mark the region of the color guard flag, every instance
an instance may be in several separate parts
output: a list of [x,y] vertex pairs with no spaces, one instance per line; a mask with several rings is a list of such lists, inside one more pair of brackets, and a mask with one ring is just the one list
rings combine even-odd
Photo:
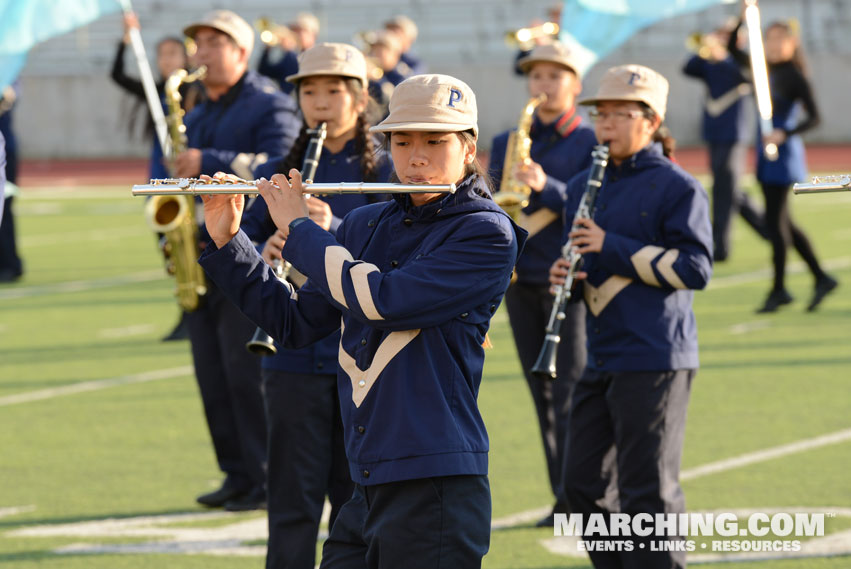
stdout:
[[577,57],[578,70],[582,75],[600,59],[622,44],[638,31],[660,20],[703,9],[722,3],[732,3],[737,0],[565,0],[561,17],[559,38]]
[[41,42],[92,22],[105,14],[117,11],[120,7],[115,0],[0,0],[0,91],[16,79],[24,65],[28,51]]

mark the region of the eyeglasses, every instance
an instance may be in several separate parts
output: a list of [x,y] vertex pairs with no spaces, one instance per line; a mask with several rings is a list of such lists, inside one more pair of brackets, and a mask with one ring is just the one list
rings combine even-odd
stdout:
[[624,111],[602,112],[596,109],[589,109],[589,118],[595,122],[606,120],[610,118],[617,123],[622,123],[632,119],[646,116],[642,111],[633,109]]

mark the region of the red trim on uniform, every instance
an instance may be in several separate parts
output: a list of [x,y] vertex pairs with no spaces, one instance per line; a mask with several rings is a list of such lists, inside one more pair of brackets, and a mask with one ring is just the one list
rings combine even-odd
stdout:
[[582,121],[581,117],[576,114],[574,107],[564,113],[555,125],[555,129],[563,138],[566,137],[576,129]]

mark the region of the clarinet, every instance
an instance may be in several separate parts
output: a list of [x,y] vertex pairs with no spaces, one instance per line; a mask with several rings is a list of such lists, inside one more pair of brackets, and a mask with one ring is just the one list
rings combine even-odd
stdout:
[[[327,123],[321,122],[316,129],[309,129],[310,138],[303,161],[301,172],[303,181],[312,181],[317,169],[321,153],[327,133]],[[270,356],[277,354],[277,349],[274,343],[274,339],[261,328],[257,327],[253,336],[246,344],[246,349],[252,353],[263,356]],[[286,281],[292,268],[291,262],[283,261],[283,263],[277,262],[274,268],[276,277],[282,281]]]
[[[569,236],[561,250],[561,256],[569,262],[568,273],[563,284],[556,287],[553,306],[546,329],[545,340],[538,357],[531,370],[532,375],[539,378],[555,380],[557,376],[556,368],[557,348],[560,341],[560,330],[567,304],[571,298],[575,275],[581,263],[581,255],[574,250],[572,240]],[[582,218],[591,219],[594,213],[596,200],[600,189],[609,157],[609,146],[605,144],[596,146],[592,153],[593,162],[588,177],[585,190],[573,220],[571,231],[579,229],[578,220]]]

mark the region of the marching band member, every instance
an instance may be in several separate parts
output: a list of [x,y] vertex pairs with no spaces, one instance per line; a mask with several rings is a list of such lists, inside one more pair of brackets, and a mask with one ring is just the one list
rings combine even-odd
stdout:
[[397,35],[386,30],[380,30],[369,35],[369,57],[376,63],[377,69],[381,72],[379,77],[370,77],[369,94],[378,104],[382,111],[382,117],[386,115],[388,105],[395,87],[410,75],[410,71],[401,61],[402,48]]
[[[538,417],[552,491],[556,499],[554,511],[566,512],[566,505],[560,486],[567,421],[569,393],[585,366],[585,307],[580,303],[569,304],[559,347],[557,381],[535,377],[530,372],[544,342],[546,323],[551,311],[553,299],[549,292],[548,271],[559,252],[564,225],[561,216],[566,196],[567,183],[576,173],[590,166],[592,149],[596,142],[593,129],[584,123],[576,112],[575,101],[581,90],[581,81],[573,56],[563,44],[555,42],[537,47],[518,63],[527,77],[529,93],[533,97],[543,93],[548,98],[537,107],[529,134],[532,141],[530,163],[518,165],[513,175],[532,189],[529,204],[524,210],[520,223],[530,234],[515,270],[517,279],[507,290],[505,300],[515,343]],[[502,180],[509,132],[504,132],[493,139],[490,162],[492,180]],[[541,520],[540,525],[552,525],[552,515]]]
[[418,75],[398,85],[391,100],[389,116],[372,130],[386,133],[396,173],[402,183],[458,184],[455,194],[397,194],[392,201],[358,208],[347,215],[334,237],[309,219],[299,171],[272,177],[276,185],[261,181],[257,185],[286,241],[281,254],[309,279],[297,292],[276,279],[239,226],[244,196],[205,196],[205,216],[215,243],[203,253],[200,261],[209,275],[255,322],[290,348],[305,346],[341,328],[338,381],[347,455],[356,492],[340,511],[324,547],[321,567],[479,567],[489,544],[491,504],[487,473],[487,436],[476,401],[481,380],[486,330],[507,286],[524,235],[491,200],[485,177],[475,163],[477,128],[475,95],[465,83],[445,75]]
[[13,208],[15,188],[17,181],[18,159],[16,134],[13,129],[12,119],[13,108],[17,101],[18,93],[18,80],[6,87],[0,94],[0,133],[5,141],[5,172],[6,188],[4,194],[0,194],[4,205],[0,209],[0,283],[11,282],[19,280],[23,274],[23,262],[18,251],[16,236],[15,218]]
[[[279,346],[276,354],[262,359],[263,390],[268,434],[268,474],[267,479],[269,535],[266,565],[269,569],[295,568],[312,569],[315,564],[316,542],[326,494],[331,504],[330,528],[340,508],[351,497],[354,486],[348,471],[337,387],[337,354],[341,335],[336,332],[303,349],[286,349]],[[287,78],[296,86],[296,95],[304,120],[301,133],[285,160],[278,164],[266,163],[254,173],[257,178],[287,172],[302,165],[309,136],[307,132],[325,121],[327,132],[313,182],[386,182],[391,174],[389,160],[377,153],[366,117],[368,103],[366,62],[362,53],[353,46],[336,43],[321,43],[301,54],[298,73]],[[281,250],[284,244],[283,233],[275,228],[264,200],[260,198],[247,210],[240,227],[255,242],[266,242],[262,254],[267,263],[281,262]],[[337,196],[314,196],[307,200],[311,219],[335,236],[344,216],[353,209],[375,202],[375,195],[346,194]]]
[[692,55],[683,68],[684,73],[705,83],[707,90],[702,122],[702,135],[708,146],[713,182],[712,190],[714,261],[724,261],[729,257],[731,246],[731,219],[737,212],[761,237],[768,238],[764,214],[741,189],[740,182],[744,169],[747,150],[746,141],[748,137],[745,103],[752,89],[738,64],[730,55],[726,47],[730,37],[730,26],[720,28],[704,37],[703,41],[705,52]]
[[[127,92],[135,96],[138,102],[147,108],[145,91],[141,80],[130,76],[125,71],[124,58],[126,47],[130,42],[129,29],[140,27],[135,13],[124,14],[124,36],[117,49],[110,76],[114,82]],[[188,56],[183,41],[176,37],[165,37],[156,44],[156,60],[160,78],[156,85],[160,98],[163,99],[165,80],[178,69],[188,69]],[[168,178],[170,175],[165,163],[159,141],[154,133],[154,126],[150,114],[146,112],[145,133],[153,139],[149,168],[150,178]],[[190,111],[201,95],[198,86],[193,83],[184,83],[180,88],[182,97],[181,104],[185,111]],[[163,103],[165,113],[165,103]]]
[[318,18],[309,12],[300,12],[295,20],[287,25],[290,35],[281,37],[278,46],[282,52],[280,57],[276,62],[272,62],[272,47],[268,45],[264,47],[258,66],[258,72],[276,81],[284,93],[290,94],[294,86],[285,78],[298,72],[298,54],[314,46],[318,35],[320,27]]
[[400,44],[401,53],[400,56],[400,71],[405,77],[425,73],[427,68],[420,58],[411,52],[412,47],[416,40],[418,35],[418,29],[414,21],[409,17],[402,15],[397,15],[384,23],[384,29],[395,34]]
[[[808,266],[815,280],[813,296],[806,310],[813,311],[838,284],[837,280],[824,271],[806,234],[792,219],[787,198],[791,184],[807,180],[805,149],[800,134],[817,126],[821,120],[808,78],[799,39],[786,22],[773,22],[765,33],[765,54],[769,78],[774,130],[769,133],[759,133],[758,140],[777,145],[779,155],[776,161],[767,161],[763,152],[758,151],[756,176],[765,198],[767,230],[772,244],[774,273],[773,286],[764,303],[756,312],[765,313],[773,312],[794,300],[785,287],[785,271],[788,246],[792,244]],[[741,66],[749,67],[750,59],[731,38],[727,48]],[[741,24],[741,20],[733,33],[737,33]],[[801,116],[802,108],[807,117]]]
[[[196,42],[198,64],[208,67],[203,82],[208,98],[185,117],[189,149],[176,156],[176,174],[181,178],[224,171],[251,178],[252,170],[272,156],[275,161],[286,155],[299,127],[294,102],[268,81],[246,68],[253,45],[254,31],[244,20],[231,11],[219,10],[208,14],[199,22],[185,28],[184,33]],[[211,507],[224,506],[231,511],[265,507],[265,487],[266,433],[261,392],[259,358],[246,352],[244,345],[256,327],[211,283],[200,309],[187,314],[195,370],[219,467],[227,475],[220,489],[198,497],[198,502]],[[210,238],[203,226],[201,232],[202,250]]]
[[[610,160],[597,198],[595,218],[577,220],[581,228],[568,233],[585,262],[576,277],[583,280],[587,314],[588,364],[573,393],[570,411],[564,480],[570,511],[584,515],[617,511],[628,515],[684,512],[684,497],[678,479],[690,386],[698,366],[697,328],[692,308],[693,289],[704,289],[712,273],[712,238],[707,195],[698,182],[664,155],[660,145],[652,141],[665,116],[669,82],[653,70],[636,64],[610,68],[601,80],[597,95],[579,103],[594,105],[592,112],[598,141],[609,144]],[[686,553],[652,552],[639,537],[632,552],[589,551],[594,567],[684,568]],[[579,174],[569,183],[565,219],[573,219],[588,178]],[[560,258],[551,269],[551,283],[564,283],[567,262]]]

